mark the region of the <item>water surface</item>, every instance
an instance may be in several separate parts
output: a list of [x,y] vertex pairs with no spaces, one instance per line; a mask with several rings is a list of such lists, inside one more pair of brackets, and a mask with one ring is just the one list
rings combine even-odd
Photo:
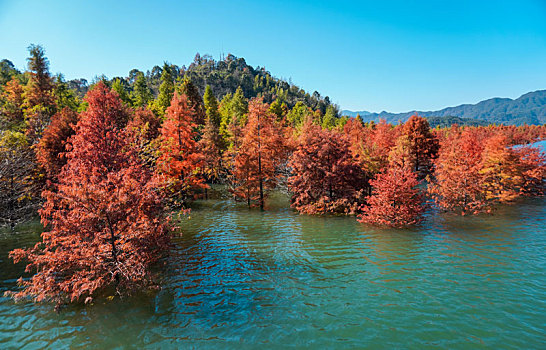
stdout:
[[[538,349],[546,345],[546,227],[546,199],[533,199],[499,209],[494,215],[463,218],[447,215],[428,218],[422,228],[407,230],[382,230],[360,224],[353,218],[302,216],[288,209],[285,198],[271,201],[267,211],[248,210],[244,206],[222,199],[199,202],[189,218],[182,222],[182,236],[175,238],[160,291],[123,300],[99,301],[92,305],[70,307],[57,314],[49,304],[15,303],[7,298],[0,298],[0,348],[98,348],[168,349],[173,348],[284,348],[288,347],[369,348],[438,348],[461,349],[475,348]],[[14,233],[0,232],[0,292],[16,287],[16,278],[23,273],[24,266],[12,264],[7,257],[8,251],[16,247],[29,246],[39,238],[39,226],[27,225]]]

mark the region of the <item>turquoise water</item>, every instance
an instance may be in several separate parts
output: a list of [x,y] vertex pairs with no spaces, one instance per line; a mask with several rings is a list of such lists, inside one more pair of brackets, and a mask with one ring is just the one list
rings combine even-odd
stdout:
[[[93,305],[68,307],[57,314],[48,304],[15,303],[7,298],[0,298],[0,348],[76,348],[162,349],[189,348],[291,348],[309,347],[346,348],[433,348],[466,349],[470,348],[535,349],[544,348],[546,343],[546,199],[533,199],[499,209],[493,216],[463,218],[446,215],[428,218],[423,228],[408,230],[382,230],[359,224],[354,218],[301,216],[286,208],[286,200],[280,197],[264,212],[249,210],[228,200],[213,200],[197,203],[190,218],[182,222],[182,236],[176,238],[160,291],[123,300],[97,302]],[[15,288],[15,280],[23,271],[23,266],[14,266],[7,258],[8,250],[29,245],[39,239],[37,227],[27,226],[14,233],[0,232],[0,291]]]

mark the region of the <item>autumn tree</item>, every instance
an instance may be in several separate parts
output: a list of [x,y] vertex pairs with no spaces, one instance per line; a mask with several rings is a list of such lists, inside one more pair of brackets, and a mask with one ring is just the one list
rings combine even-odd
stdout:
[[158,154],[159,142],[158,138],[160,131],[161,123],[159,117],[155,115],[152,111],[146,108],[137,108],[132,111],[131,116],[126,128],[128,133],[131,144],[136,150],[139,156],[146,166],[151,169],[155,169]]
[[537,147],[524,146],[514,149],[514,151],[518,157],[518,169],[521,174],[522,182],[520,185],[521,190],[520,191],[522,196],[543,196],[546,192],[546,153]]
[[428,191],[438,207],[443,210],[456,212],[463,215],[476,213],[487,210],[489,206],[487,202],[480,172],[482,164],[482,154],[484,147],[483,142],[474,130],[469,128],[461,129],[454,126],[447,137],[441,144],[438,157],[435,161],[435,173],[428,187]]
[[370,124],[368,128],[367,135],[363,140],[358,151],[359,163],[366,172],[372,176],[381,172],[386,168],[388,164],[390,151],[395,145],[396,141],[399,137],[400,133],[400,127],[394,127],[382,119],[378,124]]
[[49,180],[56,180],[58,174],[66,162],[65,154],[67,151],[66,147],[69,139],[75,132],[74,128],[78,120],[78,114],[66,106],[64,109],[54,115],[51,122],[45,130],[41,138],[36,146],[36,157],[39,164],[44,169]]
[[21,129],[24,121],[23,105],[24,101],[23,94],[24,90],[19,81],[15,76],[11,80],[6,83],[0,95],[0,129]]
[[166,111],[165,119],[160,130],[160,154],[158,161],[157,168],[160,174],[164,175],[168,183],[168,188],[173,196],[178,198],[184,201],[193,197],[196,190],[206,187],[201,176],[199,176],[200,170],[203,166],[203,160],[197,144],[194,117],[194,113],[185,94],[180,94],[176,92],[174,95],[170,105]]
[[509,147],[509,140],[504,134],[498,134],[491,137],[485,142],[485,146],[482,155],[480,172],[485,191],[486,199],[490,201],[507,202],[517,198],[520,194],[524,179],[519,167],[519,157],[513,148]]
[[396,163],[389,165],[385,171],[377,175],[371,182],[373,190],[372,194],[367,201],[367,205],[362,207],[362,212],[359,216],[359,221],[374,225],[400,228],[417,224],[422,221],[424,208],[423,203],[424,197],[418,187],[419,183],[416,175],[409,166],[402,166]]
[[162,199],[155,187],[152,175],[142,164],[128,143],[121,121],[126,120],[125,110],[116,94],[110,92],[103,82],[99,82],[87,95],[86,100],[89,105],[77,125],[76,134],[71,138],[72,149],[68,156],[68,162],[59,175],[59,182],[55,191],[46,191],[44,195],[46,202],[40,213],[46,231],[42,235],[42,241],[28,249],[17,249],[9,253],[15,262],[28,261],[26,272],[36,272],[29,280],[18,280],[24,289],[11,294],[17,299],[31,295],[35,301],[49,300],[61,304],[69,302],[89,302],[98,296],[112,293],[124,295],[155,285],[151,268],[163,255],[168,243],[168,224],[163,214]]
[[425,173],[425,174],[430,173],[433,159],[437,156],[439,146],[438,141],[430,130],[430,125],[426,119],[413,114],[403,126],[402,133],[406,135],[411,145],[411,153],[413,160],[415,171]]
[[350,150],[350,145],[346,136],[335,130],[322,129],[320,125],[314,125],[309,118],[303,126],[294,152],[291,157],[289,165],[292,169],[292,174],[288,180],[289,189],[293,193],[292,206],[300,212],[309,214],[334,213],[354,213],[364,199],[367,182],[365,173],[354,160]]
[[286,150],[284,142],[284,134],[274,115],[269,110],[269,105],[264,103],[261,99],[252,99],[249,104],[248,120],[242,131],[242,139],[235,142],[236,146],[234,150],[236,153],[232,169],[231,190],[236,199],[245,200],[250,208],[253,201],[257,201],[257,205],[263,210],[267,192],[276,187],[278,181],[276,170],[286,156]]

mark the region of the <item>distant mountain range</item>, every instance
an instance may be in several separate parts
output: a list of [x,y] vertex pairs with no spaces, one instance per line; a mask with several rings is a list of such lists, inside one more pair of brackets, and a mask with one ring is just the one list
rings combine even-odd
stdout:
[[345,110],[341,114],[354,117],[358,114],[366,121],[384,119],[388,122],[392,123],[405,122],[411,115],[416,114],[427,118],[432,121],[441,125],[454,123],[463,124],[478,125],[494,123],[497,124],[514,125],[531,124],[538,125],[546,123],[546,89],[527,93],[516,99],[504,98],[494,98],[482,101],[476,104],[465,104],[454,107],[450,107],[437,111],[412,111],[404,113],[390,113],[384,111],[380,113],[372,113],[364,111],[356,112]]

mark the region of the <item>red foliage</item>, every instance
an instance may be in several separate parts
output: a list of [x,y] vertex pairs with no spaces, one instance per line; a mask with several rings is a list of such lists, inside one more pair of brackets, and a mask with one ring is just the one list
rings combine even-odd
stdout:
[[522,178],[521,189],[521,194],[527,196],[541,196],[545,194],[546,190],[546,154],[537,147],[523,146],[525,147],[518,148],[513,151],[518,155],[519,169]]
[[46,202],[40,213],[47,231],[42,234],[42,242],[27,250],[17,249],[10,254],[15,261],[28,260],[26,272],[37,271],[30,280],[20,280],[23,290],[14,294],[15,299],[32,295],[36,301],[51,300],[59,304],[67,302],[89,302],[96,296],[113,292],[122,295],[154,285],[150,268],[162,256],[168,243],[169,226],[163,214],[162,198],[155,189],[151,174],[142,164],[127,140],[126,133],[120,126],[120,120],[126,119],[126,114],[117,95],[110,92],[101,81],[86,97],[89,106],[77,124],[76,133],[71,139],[72,147],[66,166],[61,170],[56,191],[44,191]]
[[359,221],[375,225],[401,228],[417,224],[422,221],[424,208],[423,204],[424,196],[417,187],[419,183],[417,179],[417,175],[407,166],[401,166],[397,164],[391,164],[384,172],[377,175],[371,182],[373,190],[373,194],[368,198],[367,205],[362,207],[362,214],[359,215]]
[[442,143],[438,157],[435,161],[435,174],[434,179],[428,187],[428,191],[441,209],[460,213],[463,215],[476,213],[481,211],[488,210],[489,206],[486,200],[482,182],[482,177],[480,173],[482,154],[484,146],[482,141],[474,130],[467,128],[463,130],[452,127],[449,134]]
[[232,192],[236,199],[246,200],[250,208],[252,201],[257,201],[260,208],[264,209],[264,202],[268,191],[276,187],[278,175],[276,171],[286,157],[286,149],[283,129],[277,122],[275,117],[269,110],[269,105],[263,103],[261,99],[252,99],[249,104],[248,120],[242,131],[242,139],[236,139],[234,149],[235,154],[232,173]]
[[143,140],[151,141],[158,137],[161,123],[158,117],[156,117],[152,111],[146,108],[137,108],[134,112],[130,120],[127,125],[127,128],[138,132]]
[[74,128],[78,120],[78,114],[67,107],[54,115],[49,125],[45,130],[39,142],[36,147],[36,157],[39,164],[44,169],[49,180],[55,180],[62,167],[66,164],[66,159],[65,155],[67,143],[70,137],[75,133]]
[[352,150],[362,168],[371,176],[380,172],[388,166],[388,159],[391,148],[395,145],[396,141],[400,134],[400,127],[394,127],[382,119],[379,123],[371,128],[362,131],[362,135],[356,139],[356,140],[360,139],[360,142],[355,144],[354,138],[352,138]]
[[203,166],[203,160],[198,148],[196,140],[197,135],[194,129],[196,125],[192,122],[194,114],[192,109],[189,105],[186,95],[175,93],[170,105],[166,111],[165,120],[161,128],[159,137],[160,145],[160,155],[157,164],[157,171],[164,176],[168,183],[168,187],[173,193],[173,195],[181,197],[183,201],[193,196],[195,190],[207,187],[204,183],[203,178],[199,176],[200,170]]
[[430,129],[428,121],[424,118],[414,115],[404,124],[402,132],[407,137],[410,145],[410,153],[415,171],[418,172],[429,173],[432,164],[431,161],[436,158],[439,147],[438,141]]
[[322,129],[319,125],[313,125],[309,119],[304,125],[295,151],[291,157],[289,165],[293,169],[292,174],[288,180],[289,189],[293,192],[292,206],[300,212],[309,214],[332,213],[343,213],[347,214],[354,213],[362,201],[367,183],[366,173],[355,162],[349,148],[350,144],[345,135],[333,130]]

